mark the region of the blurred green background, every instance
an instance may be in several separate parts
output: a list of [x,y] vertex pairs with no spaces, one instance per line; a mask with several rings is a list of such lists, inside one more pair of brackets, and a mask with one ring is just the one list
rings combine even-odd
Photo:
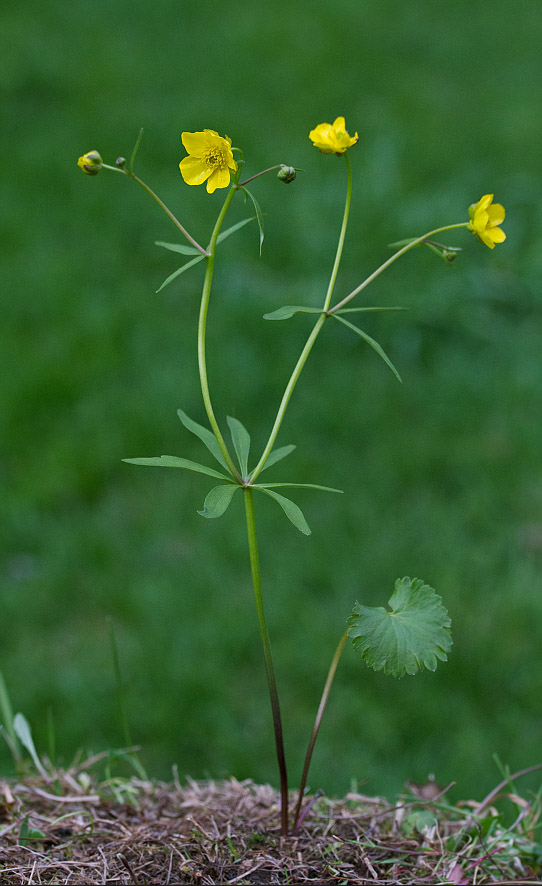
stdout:
[[[116,634],[132,736],[151,775],[168,778],[176,762],[181,777],[247,777],[277,783],[269,709],[251,590],[241,499],[222,520],[204,521],[196,513],[213,481],[183,472],[135,468],[121,458],[166,453],[204,460],[207,454],[176,418],[177,407],[204,422],[196,370],[195,338],[202,264],[157,295],[158,286],[180,263],[153,241],[177,239],[174,228],[140,189],[119,175],[84,176],[75,164],[80,153],[97,148],[108,163],[130,152],[140,127],[145,129],[136,169],[204,243],[224,196],[182,183],[180,131],[214,128],[245,150],[247,175],[280,161],[305,169],[287,188],[270,175],[253,185],[267,218],[263,258],[258,257],[256,226],[245,227],[221,249],[209,322],[209,372],[217,416],[235,415],[250,428],[255,452],[266,440],[285,383],[311,326],[310,316],[266,324],[261,315],[287,303],[321,304],[331,267],[344,201],[344,165],[311,147],[308,130],[341,114],[360,140],[350,154],[354,170],[354,205],[336,295],[344,295],[389,255],[388,242],[465,219],[467,206],[489,191],[507,208],[506,243],[492,252],[461,230],[448,240],[465,249],[450,269],[427,251],[410,254],[370,288],[364,303],[409,306],[408,314],[369,315],[364,328],[380,340],[404,378],[401,386],[371,349],[336,323],[324,330],[296,391],[278,443],[297,443],[297,451],[268,478],[318,482],[346,489],[344,497],[301,490],[295,495],[314,533],[303,538],[268,500],[257,501],[264,588],[282,701],[292,786],[296,784],[328,664],[354,600],[385,606],[398,575],[420,576],[442,594],[453,621],[455,643],[450,660],[435,673],[396,681],[368,671],[351,650],[345,651],[315,754],[309,784],[340,795],[356,780],[366,793],[396,794],[406,779],[456,781],[456,797],[481,796],[500,779],[492,754],[514,769],[541,762],[542,624],[541,334],[542,4],[536,0],[515,3],[363,0],[204,3],[187,0],[70,2],[27,0],[3,10],[0,67],[5,120],[2,130],[2,374],[1,668],[14,705],[29,718],[39,750],[47,750],[48,723],[52,715],[58,760],[68,763],[78,747],[96,751],[123,745],[108,624]],[[230,225],[247,214],[240,198],[230,212]],[[9,749],[0,745],[0,769],[11,772]]]

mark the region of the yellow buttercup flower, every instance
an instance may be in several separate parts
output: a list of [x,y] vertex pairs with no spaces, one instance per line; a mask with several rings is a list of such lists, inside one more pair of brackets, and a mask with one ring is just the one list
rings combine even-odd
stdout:
[[345,117],[337,117],[332,125],[328,123],[324,123],[320,124],[309,133],[309,137],[321,153],[334,153],[339,156],[345,153],[347,149],[357,143],[358,137],[357,131],[354,137],[351,137],[345,128]]
[[233,157],[231,146],[231,140],[228,136],[222,137],[214,130],[206,129],[201,132],[183,132],[181,136],[182,143],[188,154],[179,164],[180,171],[185,182],[190,185],[198,185],[207,182],[206,187],[208,193],[213,193],[215,189],[229,187],[231,172],[237,171],[237,165]]
[[480,242],[493,249],[497,243],[502,243],[506,239],[506,235],[499,226],[504,221],[505,215],[505,208],[500,204],[492,204],[494,194],[489,194],[483,196],[476,204],[472,204],[469,208],[470,221],[468,225],[468,230],[472,231]]
[[78,158],[77,164],[87,175],[94,175],[98,174],[103,164],[102,158],[97,151],[93,150]]

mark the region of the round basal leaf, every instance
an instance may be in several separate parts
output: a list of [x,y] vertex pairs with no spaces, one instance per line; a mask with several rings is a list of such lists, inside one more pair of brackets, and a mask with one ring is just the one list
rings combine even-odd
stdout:
[[348,622],[349,626],[348,635],[352,640],[354,648],[370,668],[399,678],[407,674],[412,675],[425,668],[434,672],[439,660],[446,661],[452,642],[450,627],[451,622],[440,596],[420,579],[405,577],[396,581],[394,593],[389,601],[390,612],[381,607],[369,607],[356,603]]

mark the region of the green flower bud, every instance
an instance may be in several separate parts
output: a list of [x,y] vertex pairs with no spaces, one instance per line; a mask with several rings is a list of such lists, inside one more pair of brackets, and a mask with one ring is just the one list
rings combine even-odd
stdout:
[[77,162],[79,167],[88,175],[97,175],[102,167],[103,163],[101,156],[97,151],[90,151],[79,158]]
[[296,172],[295,168],[282,164],[277,176],[279,180],[285,183],[289,183],[295,180],[296,176]]
[[126,158],[119,156],[116,160],[116,166],[119,168],[123,169],[125,165],[126,161]]

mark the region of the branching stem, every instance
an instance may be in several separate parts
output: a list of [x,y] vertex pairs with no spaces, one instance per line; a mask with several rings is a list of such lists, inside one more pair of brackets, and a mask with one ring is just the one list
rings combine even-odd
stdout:
[[333,314],[342,308],[351,300],[364,289],[396,260],[411,249],[419,245],[436,234],[449,230],[468,227],[469,223],[465,222],[446,226],[435,229],[415,239],[401,248],[395,253],[370,275],[357,287],[344,298],[330,309],[328,313]]
[[252,483],[263,469],[276,441],[289,401],[309,355],[325,321],[331,300],[342,255],[347,226],[350,207],[352,188],[352,176],[350,162],[347,153],[345,156],[347,175],[347,191],[340,234],[333,266],[322,312],[311,332],[289,380],[282,398],[272,430],[261,457],[251,476]]

